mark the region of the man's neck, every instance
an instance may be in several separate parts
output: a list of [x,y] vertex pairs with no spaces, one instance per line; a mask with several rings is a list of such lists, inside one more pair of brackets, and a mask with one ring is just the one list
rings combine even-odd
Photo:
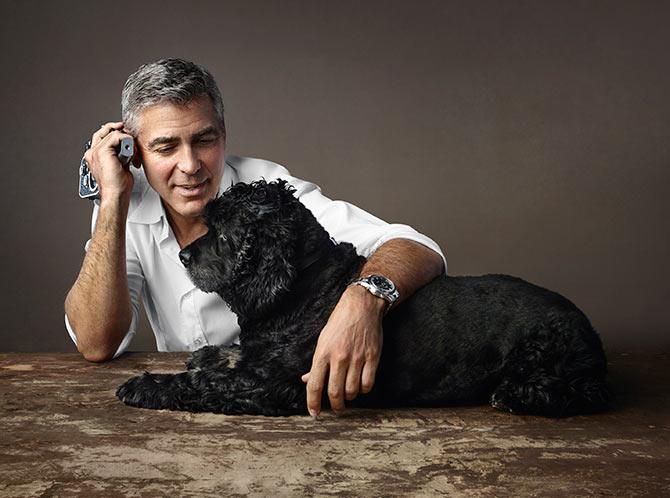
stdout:
[[179,245],[180,249],[182,249],[197,239],[206,234],[208,230],[202,218],[187,218],[175,213],[164,204],[163,204],[168,222],[172,230]]

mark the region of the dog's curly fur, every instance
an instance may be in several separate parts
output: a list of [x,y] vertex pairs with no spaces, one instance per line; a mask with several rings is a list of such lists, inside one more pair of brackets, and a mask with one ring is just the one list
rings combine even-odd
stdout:
[[[293,188],[281,181],[237,184],[206,206],[204,218],[210,231],[180,252],[193,283],[206,292],[217,292],[238,316],[241,329],[240,346],[207,346],[193,353],[186,366],[188,371],[178,374],[149,374],[131,378],[117,390],[117,396],[129,405],[147,408],[243,414],[285,415],[306,413],[306,389],[299,376],[308,371],[320,332],[347,285],[358,275],[364,260],[349,243],[335,243],[310,212],[295,197]],[[443,275],[422,288],[386,315],[383,324],[383,350],[373,390],[349,403],[354,406],[433,406],[490,402],[493,407],[506,411],[556,417],[599,411],[608,407],[611,396],[606,381],[606,360],[599,337],[584,314],[563,296],[511,276],[449,277]]]

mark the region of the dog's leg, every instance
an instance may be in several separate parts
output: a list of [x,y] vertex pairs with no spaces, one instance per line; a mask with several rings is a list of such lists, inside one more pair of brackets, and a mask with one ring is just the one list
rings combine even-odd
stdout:
[[528,379],[505,379],[496,389],[491,396],[490,403],[494,408],[516,414],[533,414],[557,417],[562,415],[568,402],[569,390],[563,379],[549,374],[543,370],[534,372]]
[[213,370],[191,370],[177,374],[151,374],[147,372],[140,376],[133,377],[119,387],[116,394],[126,404],[142,408],[180,410],[195,412],[211,412],[229,414],[256,414],[273,416],[306,413],[305,390],[299,378],[292,382],[278,379],[265,379],[253,371],[229,369],[221,371]]
[[588,330],[580,335],[578,330],[557,327],[540,330],[533,338],[525,341],[508,359],[505,372],[501,382],[490,397],[490,404],[498,409],[520,414],[532,414],[553,417],[561,417],[601,411],[609,407],[611,399],[611,393],[605,380],[606,368],[606,361],[597,337]]
[[595,378],[585,378],[571,382],[543,371],[538,371],[524,382],[516,382],[508,380],[503,381],[491,396],[490,404],[495,408],[517,414],[532,414],[553,417],[561,417],[596,412],[603,410],[609,407],[611,395],[608,386],[604,380]]
[[193,352],[191,356],[185,363],[187,369],[216,369],[221,370],[235,367],[240,357],[240,346],[234,344],[227,346],[205,346]]

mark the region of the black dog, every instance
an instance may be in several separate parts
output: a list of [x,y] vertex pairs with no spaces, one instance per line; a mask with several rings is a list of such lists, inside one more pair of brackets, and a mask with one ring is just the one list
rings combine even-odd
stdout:
[[[309,370],[319,334],[347,285],[358,276],[364,260],[349,243],[334,243],[309,210],[294,197],[292,187],[283,181],[236,185],[206,206],[204,217],[210,232],[182,250],[179,255],[195,285],[207,292],[217,292],[237,314],[241,328],[240,346],[207,346],[195,352],[186,365],[189,370],[179,374],[145,374],[131,379],[119,388],[116,395],[127,404],[147,408],[246,414],[285,415],[306,413],[306,388],[299,377]],[[383,349],[373,390],[350,403],[354,406],[433,406],[490,402],[495,407],[506,411],[556,417],[604,410],[611,400],[606,381],[606,360],[599,337],[584,314],[569,301],[558,294],[507,275],[488,275],[480,277],[438,277],[391,311],[383,321]]]

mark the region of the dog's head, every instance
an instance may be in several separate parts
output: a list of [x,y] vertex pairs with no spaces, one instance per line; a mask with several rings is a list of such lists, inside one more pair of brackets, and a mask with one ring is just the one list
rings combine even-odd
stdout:
[[180,251],[180,258],[195,285],[206,292],[217,292],[237,312],[242,309],[262,311],[274,302],[276,298],[289,288],[295,276],[295,263],[305,209],[294,195],[295,189],[283,180],[271,182],[260,180],[250,184],[238,183],[206,205],[203,215],[209,232]]

